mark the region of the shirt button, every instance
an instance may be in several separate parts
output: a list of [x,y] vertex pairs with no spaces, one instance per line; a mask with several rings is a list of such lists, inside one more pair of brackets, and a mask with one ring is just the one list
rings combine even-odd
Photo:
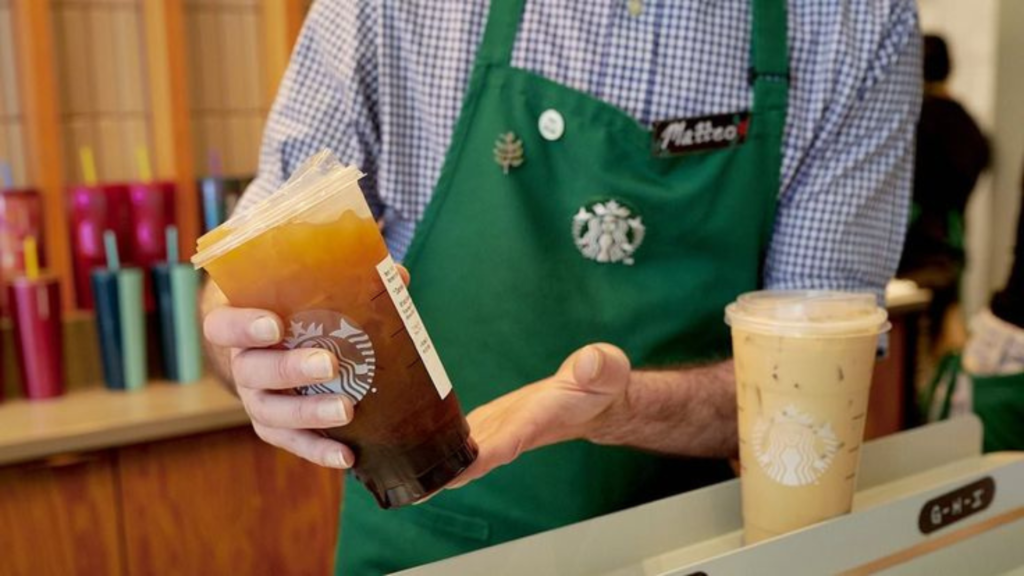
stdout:
[[552,109],[548,109],[541,114],[538,121],[538,127],[542,137],[549,141],[555,141],[561,138],[565,129],[563,116],[556,110]]

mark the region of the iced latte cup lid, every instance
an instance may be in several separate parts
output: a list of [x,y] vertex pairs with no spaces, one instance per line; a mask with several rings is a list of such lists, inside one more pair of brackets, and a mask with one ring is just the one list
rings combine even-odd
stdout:
[[833,291],[768,291],[747,292],[725,308],[726,323],[734,328],[752,332],[790,336],[823,337],[835,337],[877,335],[888,331],[891,326],[887,319],[887,311],[878,306],[874,294]]

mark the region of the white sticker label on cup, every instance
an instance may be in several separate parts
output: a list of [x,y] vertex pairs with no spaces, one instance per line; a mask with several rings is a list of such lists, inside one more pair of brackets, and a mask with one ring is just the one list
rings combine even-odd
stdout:
[[377,265],[377,270],[395,307],[398,311],[408,333],[413,342],[428,373],[442,399],[446,398],[451,391],[452,385],[407,289],[390,255]]

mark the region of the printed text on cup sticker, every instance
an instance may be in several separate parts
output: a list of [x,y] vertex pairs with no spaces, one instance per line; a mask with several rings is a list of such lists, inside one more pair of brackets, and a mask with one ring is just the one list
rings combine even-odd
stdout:
[[390,255],[377,265],[377,270],[393,303],[403,322],[409,336],[412,340],[429,375],[438,393],[442,399],[446,398],[451,391],[452,385],[408,291]]

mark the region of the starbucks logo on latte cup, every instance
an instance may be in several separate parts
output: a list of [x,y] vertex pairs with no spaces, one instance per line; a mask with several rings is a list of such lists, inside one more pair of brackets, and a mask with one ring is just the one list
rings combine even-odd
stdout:
[[338,360],[338,377],[328,382],[298,388],[299,394],[306,395],[331,393],[336,394],[345,394],[358,403],[369,393],[376,392],[372,385],[376,370],[376,359],[371,340],[356,322],[341,314],[326,310],[310,310],[293,315],[289,320],[288,336],[284,339],[284,346],[290,349],[309,348],[324,349],[334,354]]
[[758,463],[764,472],[775,481],[786,486],[801,486],[814,483],[828,470],[834,459],[840,445],[830,422],[817,423],[812,416],[790,405],[768,418],[758,417],[753,427],[751,438],[754,453]]

